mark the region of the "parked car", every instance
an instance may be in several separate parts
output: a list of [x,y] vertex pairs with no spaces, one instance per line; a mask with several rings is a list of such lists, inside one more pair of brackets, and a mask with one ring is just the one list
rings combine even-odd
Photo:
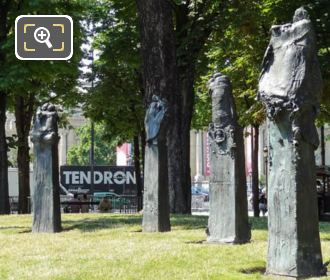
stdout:
[[112,208],[120,208],[124,206],[129,205],[130,201],[130,200],[117,194],[113,192],[95,192],[93,195],[93,201],[98,202],[100,202],[102,198],[107,197],[111,202]]
[[201,187],[195,186],[193,186],[192,189],[192,196],[198,196],[202,197],[204,201],[209,201],[209,193]]

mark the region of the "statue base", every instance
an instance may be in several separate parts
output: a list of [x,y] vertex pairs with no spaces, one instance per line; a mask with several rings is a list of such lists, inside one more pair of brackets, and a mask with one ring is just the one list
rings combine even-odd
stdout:
[[242,128],[236,127],[235,132],[233,131],[234,142],[237,146],[231,150],[229,154],[220,152],[216,142],[211,142],[211,154],[210,158],[211,166],[210,191],[210,210],[208,224],[208,232],[207,243],[217,243],[222,244],[226,243],[237,244],[241,244],[249,242],[251,237],[251,233],[248,216],[246,184],[245,169],[245,161]]
[[289,112],[284,111],[278,115],[276,121],[268,121],[269,131],[269,168],[268,211],[268,226],[269,234],[268,241],[267,274],[294,277],[315,277],[325,275],[327,270],[323,267],[319,233],[317,202],[314,147],[302,138],[294,139],[292,127],[292,122],[289,116]]
[[144,232],[163,232],[171,230],[170,222],[169,203],[168,185],[167,160],[167,152],[165,140],[163,141],[158,140],[158,144],[147,144],[145,152],[144,193],[143,200],[144,200],[142,228]]
[[57,150],[57,142],[54,146],[34,143],[34,169],[32,191],[32,207],[33,217],[32,232],[61,232],[61,222],[60,199],[58,176],[58,169]]

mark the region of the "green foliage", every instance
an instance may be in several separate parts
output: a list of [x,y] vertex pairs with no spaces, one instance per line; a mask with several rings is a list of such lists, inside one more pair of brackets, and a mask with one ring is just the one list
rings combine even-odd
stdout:
[[197,79],[196,88],[196,104],[193,125],[199,128],[207,126],[211,119],[211,107],[206,82],[216,70],[228,75],[231,79],[239,117],[242,125],[259,124],[264,121],[265,115],[263,107],[256,99],[261,62],[270,38],[268,31],[272,24],[279,24],[291,21],[295,10],[304,4],[309,11],[316,30],[319,50],[319,58],[324,80],[324,94],[322,100],[320,122],[330,121],[330,39],[330,22],[329,18],[330,2],[326,0],[314,1],[298,1],[276,0],[260,0],[252,1],[244,0],[242,1],[233,1],[222,18],[223,23],[221,28],[212,33],[205,47],[205,52],[201,57],[208,62],[198,65],[201,78]]
[[[94,159],[96,165],[115,165],[116,161],[116,151],[117,143],[116,141],[108,142],[106,138],[106,131],[105,127],[101,124],[95,124],[94,145]],[[87,124],[77,129],[76,130],[77,138],[79,139],[79,143],[71,147],[68,152],[68,164],[73,165],[89,165],[90,161],[91,133],[90,135],[91,128],[91,124]]]
[[[25,97],[29,93],[33,93],[36,97],[36,102],[35,107],[46,101],[50,101],[57,103],[72,105],[77,103],[76,85],[79,74],[78,65],[82,55],[80,47],[84,36],[80,22],[83,18],[89,5],[89,1],[63,1],[65,0],[51,1],[11,1],[10,9],[7,20],[8,29],[7,40],[0,45],[0,52],[5,53],[5,63],[0,70],[0,90],[7,92],[9,99],[9,107],[14,101],[14,97],[19,95]],[[74,28],[73,32],[74,36],[74,56],[68,61],[21,61],[16,58],[14,52],[14,22],[16,17],[23,14],[68,14],[73,18]],[[55,98],[50,96],[51,91],[56,94]]]
[[17,159],[17,149],[15,148],[13,148],[9,150],[8,155],[8,166],[14,168],[18,166]]
[[[95,22],[95,30],[96,34],[93,45],[101,54],[93,69],[96,76],[96,85],[94,89],[88,89],[86,94],[83,95],[84,105],[84,110],[88,116],[98,122],[102,121],[107,128],[107,133],[108,137],[118,136],[122,142],[129,140],[140,133],[143,129],[144,106],[143,101],[143,96],[140,86],[140,57],[139,57],[136,8],[134,1],[126,0],[118,0],[114,1],[104,1],[96,8],[91,20]],[[94,78],[91,73],[88,77],[90,81]]]
[[11,167],[17,167],[17,156],[16,158],[17,150],[18,141],[17,138],[17,134],[16,136],[15,134],[11,136],[7,136],[6,139],[8,151],[8,166]]

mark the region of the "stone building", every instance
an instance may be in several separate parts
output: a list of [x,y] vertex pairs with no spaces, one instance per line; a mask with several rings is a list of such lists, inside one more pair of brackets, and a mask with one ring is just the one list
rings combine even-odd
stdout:
[[[191,140],[190,144],[191,148],[190,160],[191,168],[191,177],[193,182],[198,183],[208,182],[209,171],[208,158],[209,158],[208,141],[207,131],[196,130],[192,130],[190,136],[191,136]],[[267,158],[264,152],[265,148],[268,149],[267,144],[267,128],[265,124],[262,124],[259,129],[259,174],[262,176],[266,176],[266,169],[267,171],[266,162]],[[246,164],[247,182],[249,187],[250,178],[249,177],[252,171],[251,148],[251,137],[247,136],[245,139],[245,156]],[[330,139],[325,142],[325,157],[326,165],[330,165]],[[315,153],[316,157],[316,164],[321,166],[321,146],[319,146]],[[330,137],[330,125],[325,125],[325,138]],[[246,135],[250,134],[252,128],[248,127],[245,129]],[[319,134],[320,136],[320,129],[318,129]]]
[[[210,174],[209,163],[209,149],[207,132],[199,130],[191,130],[190,134],[191,138],[190,143],[191,150],[190,154],[191,176],[193,184],[208,186],[208,178]],[[68,119],[69,125],[68,129],[59,129],[59,133],[61,138],[59,144],[59,162],[61,166],[67,164],[67,152],[72,145],[77,144],[79,140],[75,134],[74,128],[75,129],[82,126],[88,122],[85,118],[80,110],[77,110],[72,113]],[[267,130],[266,125],[261,125],[259,131],[259,175],[266,177],[266,162],[267,158],[265,158],[264,149],[266,147],[267,139]],[[251,165],[251,137],[247,136],[245,139],[245,154],[247,179],[248,189],[250,186],[251,178],[249,176],[252,170]],[[17,184],[18,186],[17,172],[17,168],[9,168],[9,179],[11,195],[18,195]],[[15,122],[15,118],[13,114],[9,113],[7,115],[6,129],[7,137],[16,134]],[[330,140],[326,142],[326,153],[326,165],[330,165]],[[321,152],[320,145],[316,152],[316,162],[319,166],[321,163]],[[325,126],[325,136],[330,138],[330,125]],[[245,129],[247,135],[250,131],[249,127]]]

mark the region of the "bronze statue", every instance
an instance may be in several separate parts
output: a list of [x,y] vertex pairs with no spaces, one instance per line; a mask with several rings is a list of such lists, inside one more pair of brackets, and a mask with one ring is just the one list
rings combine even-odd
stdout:
[[146,112],[145,119],[146,138],[145,163],[144,177],[143,222],[142,226],[144,231],[148,232],[163,231],[170,231],[169,208],[168,171],[167,160],[166,127],[168,121],[166,115],[168,104],[166,100],[154,95]]
[[314,122],[319,109],[322,81],[317,56],[314,31],[307,12],[304,8],[300,8],[295,11],[292,24],[276,25],[271,28],[271,39],[264,58],[259,84],[259,98],[265,105],[267,110],[269,134],[269,155],[268,224],[269,230],[267,268],[267,273],[287,276],[298,277],[320,276],[325,274],[325,268],[323,267],[318,224],[318,218],[314,151],[319,143],[317,132]]
[[216,73],[209,82],[209,86],[212,97],[212,122],[209,127],[210,147],[211,154],[210,159],[211,174],[210,179],[210,210],[208,226],[208,235],[207,242],[216,243],[244,243],[249,242],[251,235],[248,219],[245,165],[244,145],[242,128],[238,124],[236,111],[230,82],[227,76]]
[[59,191],[58,150],[58,144],[59,140],[58,131],[58,115],[55,106],[52,104],[47,103],[37,110],[31,135],[31,141],[33,142],[34,154],[33,182],[31,190],[32,204],[33,219],[32,232],[59,232],[61,228],[60,195]]

